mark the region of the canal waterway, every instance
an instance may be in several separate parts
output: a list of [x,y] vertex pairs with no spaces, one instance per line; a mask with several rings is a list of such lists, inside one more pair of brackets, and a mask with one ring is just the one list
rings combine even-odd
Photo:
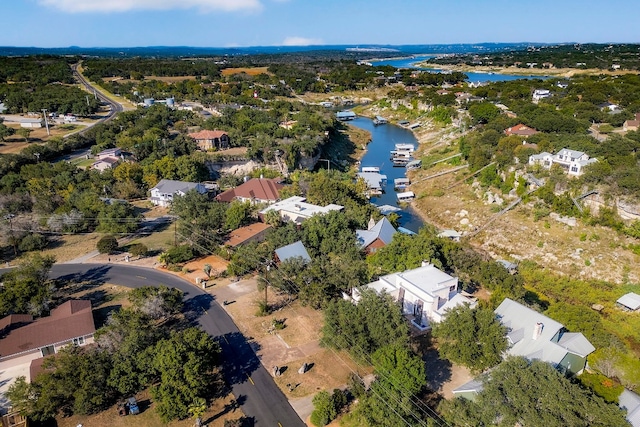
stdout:
[[[520,79],[546,79],[550,76],[534,75],[502,74],[494,73],[465,72],[468,77],[467,81],[472,83],[485,82],[510,81]],[[374,61],[370,62],[375,66],[389,65],[398,68],[412,68],[437,73],[442,71],[442,69],[418,67],[416,64],[427,60],[433,57],[433,55],[415,55],[417,56],[407,58],[393,59]]]
[[364,117],[358,117],[348,123],[371,133],[371,141],[367,146],[367,153],[362,157],[360,167],[380,167],[380,173],[388,177],[383,195],[371,197],[371,202],[378,206],[389,205],[403,209],[397,212],[400,216],[400,225],[416,233],[423,224],[422,220],[407,203],[398,204],[396,195],[397,193],[394,189],[394,179],[406,177],[406,169],[402,167],[394,167],[390,158],[390,151],[395,149],[395,144],[402,143],[411,143],[418,149],[418,141],[410,130],[391,124],[374,125],[371,119]]

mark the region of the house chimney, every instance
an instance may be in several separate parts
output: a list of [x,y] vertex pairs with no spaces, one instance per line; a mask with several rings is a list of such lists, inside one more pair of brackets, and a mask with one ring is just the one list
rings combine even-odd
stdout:
[[427,260],[423,260],[421,263],[421,267],[427,267],[431,266],[431,262],[430,264]]
[[371,217],[368,224],[368,230],[370,230],[375,227],[376,223],[373,217]]
[[264,175],[262,174],[260,174],[260,179],[264,179]]
[[544,327],[543,323],[539,322],[537,322],[534,328],[533,333],[532,339],[537,340],[541,335]]

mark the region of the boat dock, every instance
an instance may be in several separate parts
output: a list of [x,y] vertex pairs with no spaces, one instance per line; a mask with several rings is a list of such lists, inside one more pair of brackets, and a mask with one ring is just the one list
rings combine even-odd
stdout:
[[379,125],[388,123],[388,120],[385,118],[380,116],[376,116],[373,120],[373,124],[375,125]]
[[405,202],[413,200],[415,198],[415,194],[411,191],[406,191],[408,192],[397,193],[397,198],[399,202]]
[[396,178],[398,179],[394,179],[394,189],[399,190],[403,190],[407,188],[410,184],[410,180],[407,178]]

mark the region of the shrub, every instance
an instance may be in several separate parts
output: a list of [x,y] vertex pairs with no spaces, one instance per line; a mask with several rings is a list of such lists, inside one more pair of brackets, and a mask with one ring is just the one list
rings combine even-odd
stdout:
[[44,249],[48,243],[46,237],[41,234],[34,233],[26,235],[19,243],[18,247],[22,252],[26,252]]
[[190,246],[186,245],[182,245],[180,246],[176,246],[163,253],[160,257],[160,261],[166,264],[175,264],[182,263],[188,261],[194,257],[193,251]]
[[315,426],[322,427],[330,423],[334,419],[336,418],[337,414],[332,397],[327,391],[320,391],[312,400],[314,407],[314,409],[311,415],[311,421]]
[[147,246],[141,243],[137,243],[130,246],[129,250],[130,254],[134,256],[141,257],[146,256],[148,252],[148,250]]
[[108,235],[101,238],[97,243],[97,248],[100,253],[105,254],[111,254],[115,252],[118,248],[118,243],[115,237],[111,235]]

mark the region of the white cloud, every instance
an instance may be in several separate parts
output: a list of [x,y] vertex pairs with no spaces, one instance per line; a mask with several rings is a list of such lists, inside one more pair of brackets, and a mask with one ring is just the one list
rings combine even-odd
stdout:
[[262,5],[260,0],[38,0],[43,5],[53,7],[66,12],[76,13],[91,12],[124,12],[136,10],[160,10],[189,9],[193,8],[198,9],[203,12],[222,11],[253,11],[262,9]]
[[319,45],[323,44],[322,39],[307,38],[301,37],[294,36],[290,37],[286,37],[282,44],[284,46],[300,46]]

